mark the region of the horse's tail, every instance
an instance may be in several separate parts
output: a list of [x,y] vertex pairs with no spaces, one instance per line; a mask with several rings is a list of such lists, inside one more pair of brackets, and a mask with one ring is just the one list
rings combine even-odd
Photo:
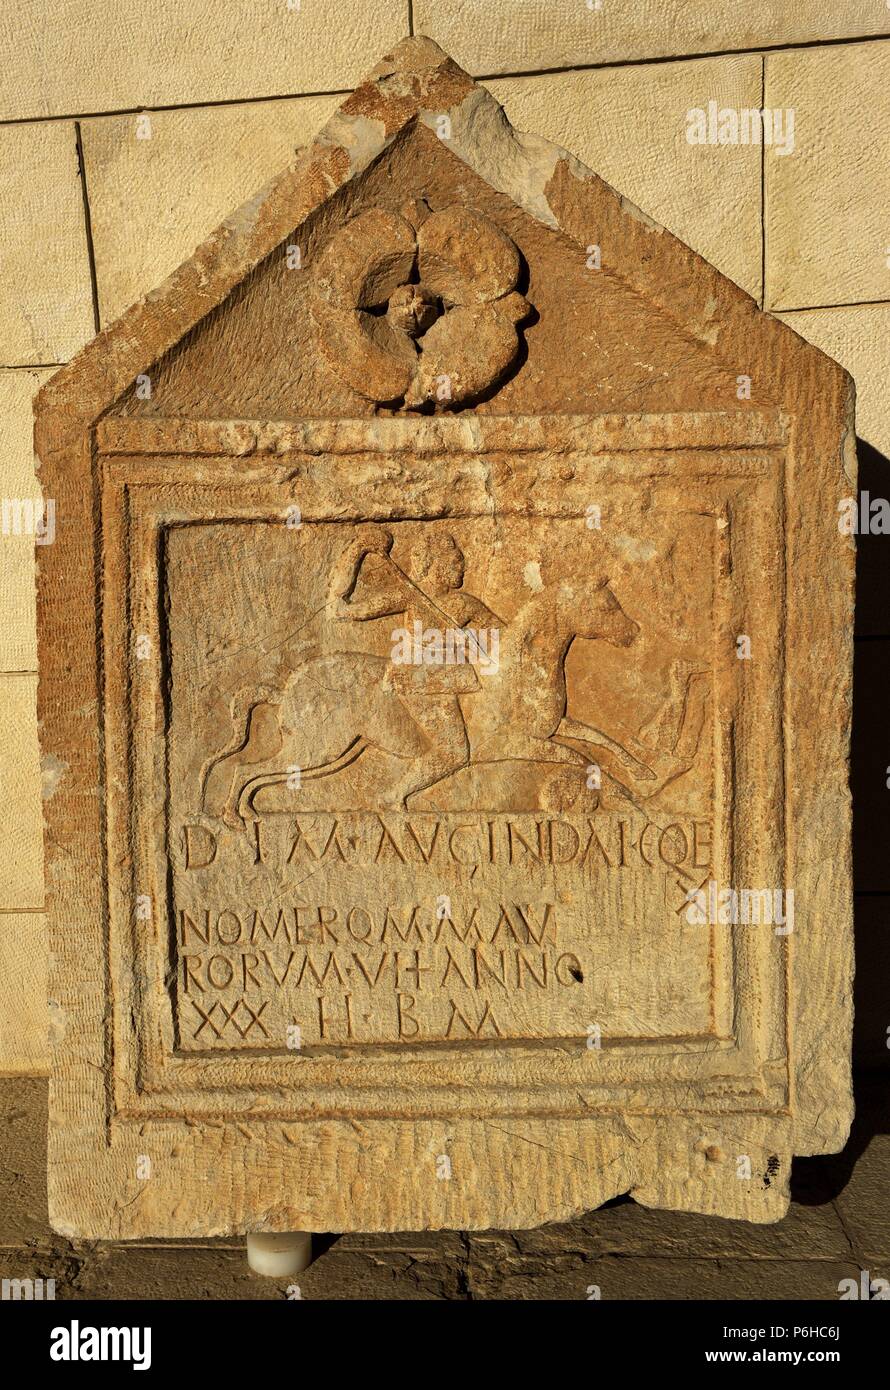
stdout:
[[250,718],[254,707],[262,704],[279,705],[286,686],[297,672],[320,657],[322,653],[317,642],[308,642],[291,651],[291,660],[281,663],[274,681],[239,689],[230,698],[229,710],[232,723],[232,736],[226,745],[206,760],[202,767],[200,782],[200,789],[202,804],[206,791],[207,782],[214,766],[246,745],[250,731]]
[[229,707],[232,733],[224,747],[213,753],[203,764],[200,779],[200,797],[203,804],[209,779],[214,767],[228,757],[244,748],[247,744],[250,732],[250,720],[255,707],[262,704],[277,704],[281,696],[280,688],[267,684],[242,688],[231,696]]

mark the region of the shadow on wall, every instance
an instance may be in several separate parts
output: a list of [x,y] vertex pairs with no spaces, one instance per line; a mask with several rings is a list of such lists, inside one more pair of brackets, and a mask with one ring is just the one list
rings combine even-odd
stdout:
[[[890,1021],[890,729],[887,708],[890,695],[890,531],[858,535],[851,779],[853,806],[853,845],[856,978],[854,988],[854,1089],[857,1112],[849,1142],[841,1155],[795,1160],[792,1174],[792,1194],[797,1202],[817,1205],[830,1200],[845,1188],[857,1161],[875,1135],[890,1133],[890,1051],[887,1046]],[[873,501],[883,497],[890,505],[890,461],[871,445],[858,440],[859,489]]]
[[[851,772],[853,808],[853,846],[856,958],[854,1060],[858,1067],[890,1069],[890,1052],[887,1047],[890,1018],[890,770],[890,721],[887,716],[887,703],[890,692],[890,522],[887,533],[867,534],[857,537],[857,580]],[[886,499],[890,513],[890,461],[869,445],[859,442],[860,492],[873,500]]]

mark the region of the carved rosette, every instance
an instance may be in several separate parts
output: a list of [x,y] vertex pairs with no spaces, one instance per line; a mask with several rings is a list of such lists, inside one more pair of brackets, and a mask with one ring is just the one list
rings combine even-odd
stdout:
[[519,353],[518,327],[531,311],[528,302],[516,289],[521,263],[515,243],[490,220],[474,210],[456,204],[434,213],[419,199],[398,212],[378,207],[364,210],[333,234],[319,257],[313,275],[311,309],[318,347],[331,367],[352,389],[376,403],[418,409],[429,403],[445,409],[476,401],[504,378]]

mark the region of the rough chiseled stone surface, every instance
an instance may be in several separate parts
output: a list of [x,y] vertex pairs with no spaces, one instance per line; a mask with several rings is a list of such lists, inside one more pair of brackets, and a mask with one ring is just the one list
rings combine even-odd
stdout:
[[289,93],[347,90],[361,75],[369,53],[396,41],[408,25],[407,0],[326,0],[323,5],[302,1],[235,0],[223,6],[201,0],[185,6],[180,0],[145,0],[136,10],[125,0],[93,0],[87,24],[79,6],[47,0],[32,0],[18,12],[11,10],[0,19],[0,40],[8,60],[0,81],[0,119],[18,119],[268,97]]
[[759,147],[689,143],[690,111],[707,111],[710,102],[738,110],[761,107],[764,62],[761,54],[749,53],[686,61],[622,66],[489,79],[484,83],[503,106],[515,130],[537,132],[572,152],[610,184],[759,300],[762,268],[762,151]]
[[520,0],[508,5],[501,0],[485,0],[470,7],[461,0],[413,0],[415,30],[436,40],[473,74],[487,75],[666,57],[795,44],[890,33],[890,24],[883,7],[868,0],[849,0],[829,11],[815,0],[805,0],[793,6],[777,5],[771,0],[753,0],[742,8],[728,0],[703,4],[696,0],[645,0],[633,5],[613,4],[608,0]]
[[0,864],[0,905],[7,910],[34,910],[43,907],[43,846],[41,830],[41,769],[37,736],[36,697],[37,677],[33,672],[0,674],[0,737],[10,756],[3,777],[4,793],[8,806],[16,812],[16,834]]
[[834,305],[840,306],[887,299],[890,241],[886,232],[890,177],[882,137],[890,104],[890,44],[882,43],[819,48],[805,53],[793,52],[766,55],[764,101],[768,109],[794,113],[795,131],[793,154],[782,154],[775,146],[765,149],[764,209],[767,264],[765,307],[786,311]]
[[92,337],[94,329],[88,244],[82,193],[78,177],[78,155],[74,122],[70,121],[0,125],[0,164],[4,171],[5,196],[0,207],[0,262],[3,268],[3,295],[0,304],[0,364],[3,368],[64,362]]
[[238,103],[207,107],[132,113],[82,120],[81,132],[101,326],[107,327],[139,297],[150,292],[190,254],[232,208],[244,200],[282,167],[299,147],[306,144],[339,102],[338,97],[309,96],[282,101]]
[[[33,396],[52,373],[49,369],[18,369],[0,372],[0,414],[3,420],[4,448],[0,468],[0,486],[7,510],[0,547],[0,609],[3,619],[0,629],[0,672],[34,672],[37,665],[35,595],[35,524],[50,516],[41,509],[41,491],[36,477],[33,447]],[[45,529],[44,540],[50,540],[50,531]]]
[[[885,457],[890,456],[890,403],[886,392],[887,369],[886,354],[890,333],[890,303],[865,305],[857,304],[841,308],[815,309],[778,316],[804,338],[845,366],[856,381],[856,419],[858,437]],[[886,492],[873,487],[872,494],[886,496]]]

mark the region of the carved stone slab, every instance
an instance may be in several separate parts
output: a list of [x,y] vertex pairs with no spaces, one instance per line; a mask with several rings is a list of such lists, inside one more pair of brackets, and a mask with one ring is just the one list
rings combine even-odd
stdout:
[[837,527],[837,501],[854,489],[852,386],[847,375],[557,147],[511,130],[496,102],[426,40],[408,40],[381,62],[309,150],[41,391],[36,434],[44,494],[56,500],[57,542],[40,557],[40,738],[61,774],[46,809],[54,1029],[49,1172],[52,1221],[67,1234],[117,1238],[248,1231],[524,1227],[567,1217],[627,1190],[643,1203],[770,1221],[786,1210],[791,1156],[838,1150],[849,1126],[851,922],[847,783],[853,548]]

